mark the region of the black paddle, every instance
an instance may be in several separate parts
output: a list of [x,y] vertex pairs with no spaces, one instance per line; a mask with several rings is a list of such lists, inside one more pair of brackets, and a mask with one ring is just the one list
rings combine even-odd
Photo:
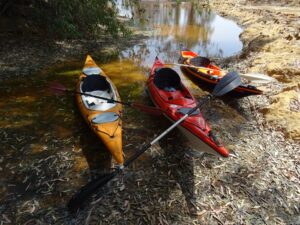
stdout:
[[143,105],[138,103],[132,102],[125,102],[107,98],[94,95],[82,92],[75,91],[69,90],[63,85],[60,83],[56,82],[52,82],[49,86],[50,89],[54,91],[55,91],[56,94],[61,94],[66,93],[83,95],[95,98],[101,99],[107,101],[107,103],[116,103],[132,107],[148,113],[154,115],[162,115],[163,113],[161,109],[155,107]]
[[[162,138],[179,124],[204,104],[206,102],[201,102],[203,103],[199,103],[180,119],[161,134],[155,138],[152,142],[146,145],[138,151],[125,162],[123,166],[119,167],[113,172],[109,174],[103,176],[103,175],[93,180],[83,187],[72,197],[67,206],[73,212],[77,210],[87,198],[99,188],[103,186],[119,174],[124,168],[128,166],[142,154],[148,149]],[[217,97],[225,94],[229,92],[241,84],[240,76],[235,72],[230,72],[221,79],[215,87],[212,94],[207,97]]]

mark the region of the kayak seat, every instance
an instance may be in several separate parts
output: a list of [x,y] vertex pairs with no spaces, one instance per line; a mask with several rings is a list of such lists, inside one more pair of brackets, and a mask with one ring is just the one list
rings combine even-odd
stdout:
[[[82,95],[83,103],[84,101],[85,106],[91,110],[94,110],[105,111],[115,106],[117,104],[113,102],[107,102],[107,100],[97,98],[89,96]],[[102,97],[108,99],[114,99],[114,97],[113,93],[109,93],[106,91],[95,91],[91,92],[86,92],[84,93],[90,94],[96,96]]]
[[208,67],[211,62],[208,58],[199,56],[197,57],[195,57],[190,60],[190,63],[195,66],[202,67]]
[[177,90],[182,90],[182,87],[181,80],[178,74],[173,70],[169,68],[160,68],[155,70],[154,81],[155,86],[160,89],[169,92],[174,92]]
[[110,92],[111,91],[111,87],[109,82],[108,82],[104,76],[98,75],[89,75],[83,79],[83,82],[81,87],[83,92],[101,91],[106,91]]

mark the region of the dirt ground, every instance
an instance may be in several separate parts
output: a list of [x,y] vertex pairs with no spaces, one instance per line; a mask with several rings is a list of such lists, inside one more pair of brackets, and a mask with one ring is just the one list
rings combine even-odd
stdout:
[[[114,180],[106,187],[90,199],[82,210],[76,214],[69,213],[65,205],[68,200],[91,175],[87,164],[81,164],[83,156],[80,149],[75,148],[73,143],[77,141],[76,136],[53,141],[50,136],[41,135],[42,139],[36,137],[28,138],[27,134],[16,134],[6,129],[0,129],[1,147],[6,147],[10,138],[18,141],[9,149],[1,149],[5,154],[0,155],[0,224],[7,224],[167,224],[199,224],[203,225],[236,224],[270,225],[277,224],[300,224],[300,95],[300,54],[299,25],[300,7],[298,1],[254,1],[212,0],[209,5],[223,16],[234,19],[244,28],[241,38],[245,44],[241,55],[222,60],[222,66],[237,69],[242,72],[256,72],[265,73],[280,81],[263,87],[267,93],[262,96],[253,96],[236,100],[224,99],[211,102],[211,107],[215,109],[214,114],[207,109],[203,109],[203,113],[225,144],[236,153],[236,157],[221,159],[205,154],[199,154],[182,144],[180,133],[175,131],[144,155],[142,160],[126,170],[122,177]],[[91,44],[83,41],[47,43],[33,42],[30,46],[23,40],[12,40],[0,43],[0,73],[1,79],[24,76],[38,71],[46,64],[50,66],[73,56],[78,52],[88,52],[96,47],[108,51],[123,48],[131,43],[114,42],[104,49],[105,41]],[[142,142],[147,142],[170,124],[164,120],[154,121],[143,117],[145,124],[151,124],[146,128],[141,128],[134,118],[124,116],[124,144],[125,150],[138,148]],[[35,148],[43,153],[40,158],[29,161],[31,152]],[[73,104],[62,99],[60,106]],[[11,163],[13,157],[19,157],[19,163]],[[52,155],[44,157],[48,150]],[[39,144],[31,144],[34,140]],[[144,134],[141,140],[140,132]],[[61,121],[68,125],[68,121]]]

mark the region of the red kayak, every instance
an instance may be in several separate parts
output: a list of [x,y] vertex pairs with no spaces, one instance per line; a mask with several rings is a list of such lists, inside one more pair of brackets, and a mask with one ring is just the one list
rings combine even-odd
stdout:
[[[151,98],[153,102],[158,108],[162,109],[166,117],[174,123],[182,117],[192,108],[196,106],[197,101],[181,81],[180,76],[173,70],[167,67],[157,58],[156,58],[147,82],[147,87]],[[203,117],[199,109],[194,113],[188,117],[178,126],[180,129],[197,150],[225,157],[229,157],[229,152],[213,134],[209,126]]]

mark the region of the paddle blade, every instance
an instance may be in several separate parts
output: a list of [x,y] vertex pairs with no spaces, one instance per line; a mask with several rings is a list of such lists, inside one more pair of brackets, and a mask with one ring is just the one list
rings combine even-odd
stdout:
[[231,91],[237,87],[241,84],[241,80],[239,75],[238,74],[238,73],[233,71],[226,74],[217,84],[214,89],[212,93],[213,96],[221,96]]
[[158,116],[163,115],[163,111],[160,109],[155,107],[147,106],[136,103],[132,103],[132,105],[131,106],[135,108],[140,110],[141,111],[145,112],[151,115]]
[[115,177],[118,173],[118,171],[115,171],[109,174],[103,175],[102,175],[88,183],[88,184],[82,187],[70,200],[67,205],[68,209],[72,212],[76,212],[83,204],[86,199],[98,189],[105,185],[107,183]]
[[61,84],[62,83],[57,82],[53,82],[49,84],[49,89],[55,93],[56,94],[64,94],[66,91],[67,93],[67,91],[66,87]]
[[259,83],[267,83],[274,82],[277,80],[273,78],[264,74],[258,73],[248,73],[246,74],[240,74],[241,77],[246,79],[252,82]]

